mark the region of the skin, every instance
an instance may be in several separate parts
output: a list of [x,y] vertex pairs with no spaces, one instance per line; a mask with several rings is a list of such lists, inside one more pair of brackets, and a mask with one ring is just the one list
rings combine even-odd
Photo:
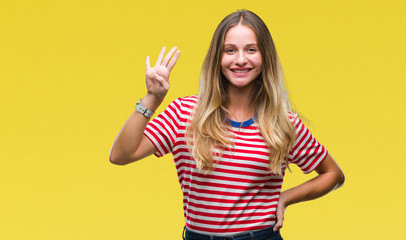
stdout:
[[221,63],[221,70],[223,74],[228,80],[230,84],[228,86],[229,103],[227,107],[230,113],[229,119],[241,122],[250,119],[254,114],[249,104],[250,95],[255,81],[261,72],[262,61],[262,57],[257,44],[256,36],[252,29],[244,25],[239,24],[229,29],[225,37],[224,46],[224,51]]
[[[255,80],[260,73],[262,62],[261,54],[258,49],[255,33],[249,27],[242,25],[238,25],[229,29],[225,37],[225,51],[222,56],[221,67],[222,72],[230,82],[228,90],[229,102],[227,107],[230,113],[230,118],[236,121],[243,121],[247,120],[253,116],[252,108],[249,105],[250,94]],[[342,171],[330,154],[328,154],[315,170],[319,174],[315,178],[281,193],[276,213],[277,221],[274,227],[274,231],[278,230],[283,226],[284,214],[287,207],[293,204],[318,198],[343,185],[345,177]],[[114,142],[110,152],[110,161],[115,164],[119,165],[123,165],[137,161],[150,155],[157,151],[156,147],[152,143],[143,133],[149,120],[138,111],[134,111],[120,131]],[[154,112],[162,102],[168,91],[169,87],[169,79],[170,73],[174,67],[180,54],[176,47],[172,48],[165,57],[165,46],[161,51],[154,66],[150,67],[150,57],[146,58],[146,79],[147,93],[142,100],[143,105]]]
[[[156,147],[152,143],[143,133],[149,120],[139,112],[135,110],[126,122],[118,134],[112,146],[109,159],[113,164],[122,165],[131,163],[146,157],[157,151]],[[168,91],[169,87],[169,79],[170,73],[179,58],[180,54],[176,47],[172,48],[166,56],[165,55],[166,48],[163,47],[158,57],[154,67],[150,67],[150,60],[149,55],[146,59],[146,79],[147,93],[141,101],[144,106],[150,110],[155,111],[162,102]]]

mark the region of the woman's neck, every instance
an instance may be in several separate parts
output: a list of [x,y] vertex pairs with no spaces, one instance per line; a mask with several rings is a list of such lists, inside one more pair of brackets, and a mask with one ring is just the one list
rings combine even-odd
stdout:
[[251,102],[251,96],[252,92],[250,88],[238,88],[231,86],[229,86],[228,91],[228,104],[227,108],[229,112],[228,118],[230,118],[230,119],[238,122],[242,122],[248,120],[253,117],[254,114],[253,109],[250,102]]

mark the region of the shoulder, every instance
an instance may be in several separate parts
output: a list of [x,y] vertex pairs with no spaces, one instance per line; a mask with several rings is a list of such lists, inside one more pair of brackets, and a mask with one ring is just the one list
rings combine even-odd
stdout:
[[191,115],[192,112],[196,105],[197,105],[198,97],[193,95],[193,96],[180,97],[172,101],[169,105],[165,110],[165,112],[170,113],[173,115],[176,115],[180,117],[184,117],[187,115]]
[[187,105],[196,105],[198,101],[198,96],[196,95],[191,95],[193,96],[180,97],[175,100],[176,101],[182,104]]
[[298,114],[294,112],[290,111],[289,110],[288,115],[289,119],[291,123],[295,126],[296,126],[301,123],[301,121]]
[[197,104],[198,100],[198,96],[194,95],[191,96],[181,97],[180,97],[174,100],[171,104],[172,105],[176,108],[180,110],[187,111],[191,111]]
[[[303,121],[301,116],[297,113],[293,112],[289,112],[288,115],[291,123],[294,127],[296,130],[296,134],[300,134],[304,132],[308,132],[308,130]],[[307,120],[306,117],[305,120]]]

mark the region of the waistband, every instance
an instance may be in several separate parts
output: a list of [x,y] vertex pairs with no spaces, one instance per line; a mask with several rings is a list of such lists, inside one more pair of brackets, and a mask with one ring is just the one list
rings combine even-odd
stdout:
[[274,225],[263,229],[229,236],[215,236],[198,233],[193,231],[189,229],[185,226],[183,231],[184,234],[183,239],[186,240],[240,240],[261,240],[270,239],[270,237],[277,237],[281,236],[279,230],[275,232],[273,230]]

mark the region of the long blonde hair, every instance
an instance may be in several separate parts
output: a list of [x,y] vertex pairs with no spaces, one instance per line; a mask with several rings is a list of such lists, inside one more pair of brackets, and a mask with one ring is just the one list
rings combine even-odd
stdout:
[[215,32],[201,70],[200,86],[198,102],[194,110],[192,119],[188,125],[186,133],[187,144],[196,162],[197,168],[207,173],[213,170],[213,161],[216,149],[234,148],[234,144],[228,130],[227,111],[228,96],[227,91],[228,81],[221,72],[221,61],[224,49],[224,41],[227,31],[234,26],[240,24],[250,27],[255,32],[259,49],[262,56],[262,71],[256,82],[250,104],[255,112],[260,131],[270,150],[269,168],[272,173],[282,175],[282,164],[287,161],[288,154],[292,147],[296,136],[294,127],[289,118],[290,106],[288,97],[284,86],[281,67],[271,35],[264,22],[255,13],[245,10],[241,10],[226,16],[218,26]]

